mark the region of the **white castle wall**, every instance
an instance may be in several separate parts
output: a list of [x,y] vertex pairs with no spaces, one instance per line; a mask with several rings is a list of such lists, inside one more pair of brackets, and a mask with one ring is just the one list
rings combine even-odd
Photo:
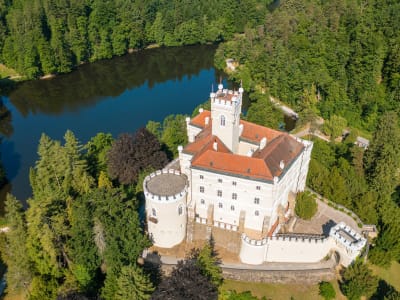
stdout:
[[153,194],[147,189],[147,182],[152,178],[166,172],[181,176],[179,171],[173,170],[162,170],[151,174],[145,178],[143,185],[146,201],[146,215],[149,234],[155,246],[166,248],[170,248],[182,242],[186,235],[187,213],[186,203],[187,187],[185,186],[183,190],[176,195],[166,196],[161,196]]
[[311,263],[320,261],[327,255],[334,246],[332,239],[328,238],[302,238],[274,237],[261,240],[253,240],[242,234],[242,244],[240,254],[240,258],[243,263],[252,264],[261,264],[264,262],[282,262],[305,263]]

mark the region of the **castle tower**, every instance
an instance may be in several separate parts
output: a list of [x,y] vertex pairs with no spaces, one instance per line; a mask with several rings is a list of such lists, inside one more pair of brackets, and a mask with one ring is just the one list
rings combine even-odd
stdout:
[[242,102],[243,88],[239,88],[239,91],[231,91],[223,88],[223,84],[219,84],[217,93],[212,92],[210,93],[211,103],[212,133],[213,135],[218,136],[225,145],[234,153],[238,152],[240,129],[239,127]]
[[187,191],[187,177],[176,170],[160,170],[147,176],[144,181],[143,185],[145,197],[146,215],[148,230],[150,237],[155,246],[166,248],[170,248],[182,242],[186,235],[187,213],[186,201]]

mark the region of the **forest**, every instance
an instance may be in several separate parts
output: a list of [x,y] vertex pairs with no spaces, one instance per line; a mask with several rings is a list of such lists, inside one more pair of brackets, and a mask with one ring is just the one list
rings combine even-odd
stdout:
[[[393,261],[400,261],[400,124],[400,2],[392,0],[281,1],[281,5],[271,12],[267,8],[268,1],[169,1],[87,0],[67,1],[39,0],[0,0],[0,61],[28,78],[68,72],[80,64],[124,54],[154,44],[161,46],[219,43],[215,58],[215,65],[224,70],[226,58],[233,58],[239,67],[230,75],[231,79],[242,82],[252,102],[244,119],[277,129],[281,116],[268,99],[270,95],[292,106],[300,115],[298,126],[313,124],[320,116],[325,120],[324,131],[332,137],[330,143],[315,138],[307,185],[321,195],[356,212],[364,223],[377,225],[379,237],[371,243],[368,261],[387,268]],[[65,134],[64,142],[53,140],[43,134],[38,147],[39,159],[31,169],[30,178],[33,194],[25,211],[17,199],[10,195],[6,203],[6,222],[12,231],[1,235],[0,246],[2,260],[8,265],[8,291],[18,291],[31,299],[128,299],[133,294],[138,299],[162,299],[163,295],[196,299],[194,295],[204,295],[205,299],[216,299],[222,281],[217,258],[210,244],[194,251],[167,277],[161,278],[159,273],[138,260],[140,253],[151,244],[143,229],[143,221],[138,212],[142,200],[142,180],[147,173],[162,166],[176,155],[177,145],[186,143],[184,115],[168,116],[162,123],[150,121],[147,126],[134,133],[121,134],[117,139],[106,133],[99,133],[83,146],[70,130]],[[342,274],[342,291],[351,299],[359,299],[361,295],[371,297],[379,291],[378,280],[363,263],[357,262]],[[364,132],[371,136],[369,148],[364,150],[353,145],[358,132]],[[255,299],[250,295],[230,291],[223,299]],[[345,126],[352,129],[341,142],[335,140]],[[397,299],[398,293],[391,288],[387,299]],[[7,111],[0,110],[0,118],[7,120]],[[7,126],[0,131],[8,134],[11,129]],[[0,182],[5,174],[0,171]],[[190,294],[179,294],[183,289]]]
[[212,0],[202,1],[176,0],[172,1],[164,0],[79,0],[75,1],[33,0],[0,0],[0,61],[28,78],[34,78],[45,75],[70,72],[73,68],[80,64],[121,55],[155,44],[159,46],[176,46],[219,42],[231,38],[234,33],[243,31],[246,24],[255,25],[261,22],[266,12],[266,2],[258,0],[233,1],[225,0],[220,1]]

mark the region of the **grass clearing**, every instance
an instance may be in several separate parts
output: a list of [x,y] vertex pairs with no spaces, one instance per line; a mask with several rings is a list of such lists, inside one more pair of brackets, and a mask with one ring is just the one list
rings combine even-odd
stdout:
[[[319,300],[323,298],[318,294],[319,290],[318,285],[290,284],[275,284],[267,283],[245,282],[241,281],[225,280],[222,286],[222,290],[235,290],[238,292],[250,291],[253,295],[259,298],[265,297],[266,299],[279,300],[288,300],[292,299],[301,300]],[[338,284],[336,280],[331,282],[335,288],[336,294],[336,299],[341,300],[347,299],[340,292]]]
[[396,290],[400,292],[400,263],[393,261],[390,267],[391,268],[385,269],[384,268],[374,265],[370,264],[369,266],[375,275],[384,280],[389,284],[393,286]]
[[9,68],[3,64],[0,64],[0,78],[6,78],[14,80],[18,80],[19,79],[23,77],[19,74],[13,69]]

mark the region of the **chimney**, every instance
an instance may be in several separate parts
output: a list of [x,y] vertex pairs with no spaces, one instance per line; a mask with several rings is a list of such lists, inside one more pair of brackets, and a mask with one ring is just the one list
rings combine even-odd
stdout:
[[185,121],[186,119],[186,124],[189,125],[190,121],[190,117],[186,117]]
[[201,113],[205,110],[203,108],[199,108],[199,113]]
[[267,143],[267,141],[266,137],[263,137],[260,142],[259,149],[260,147],[260,150],[264,149]]
[[216,140],[215,140],[213,144],[213,149],[216,151],[218,151],[218,144]]
[[283,170],[285,166],[283,159],[282,161],[281,159],[279,166],[281,170]]
[[239,126],[239,136],[241,136],[243,132],[244,126],[245,125],[241,124]]
[[206,117],[205,120],[205,125],[207,126],[209,123],[210,118],[208,117]]

